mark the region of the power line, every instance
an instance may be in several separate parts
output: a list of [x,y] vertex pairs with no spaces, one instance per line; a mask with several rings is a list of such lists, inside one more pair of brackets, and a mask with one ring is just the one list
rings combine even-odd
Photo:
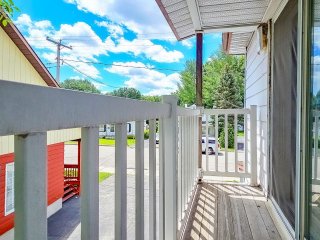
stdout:
[[158,70],[167,71],[180,72],[184,70],[181,70],[176,69],[162,68],[150,67],[144,66],[140,66],[126,65],[111,63],[96,62],[90,61],[73,60],[69,59],[63,59],[61,60],[72,62],[77,62],[89,64],[94,64],[98,65],[111,66],[123,67],[130,68],[144,69],[153,70]]
[[63,60],[64,65],[65,64],[74,70],[78,72],[84,76],[85,76],[93,81],[106,86],[109,87],[116,89],[117,88],[121,88],[119,87],[113,86],[105,83],[101,81],[97,80],[90,76],[82,72],[82,71],[70,64],[65,60]]

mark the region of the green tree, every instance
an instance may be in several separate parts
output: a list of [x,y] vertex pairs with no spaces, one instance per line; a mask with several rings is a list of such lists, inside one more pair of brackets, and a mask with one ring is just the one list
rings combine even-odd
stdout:
[[221,109],[238,108],[242,107],[241,96],[235,77],[232,73],[232,71],[229,66],[225,66],[220,80],[218,83],[214,97],[215,107]]
[[191,105],[195,103],[196,97],[196,89],[195,85],[196,77],[196,64],[194,60],[190,61],[187,61],[185,65],[185,70],[183,70],[180,74],[181,79],[181,83],[178,83],[178,90],[176,94],[178,96],[179,102],[182,105],[186,104]]
[[69,79],[66,80],[60,84],[62,88],[69,89],[75,90],[82,91],[90,93],[102,93],[88,80],[87,80]]
[[142,98],[142,100],[146,101],[155,102],[161,102],[161,97],[159,96],[153,96],[143,95]]
[[122,97],[134,99],[141,99],[142,97],[142,95],[138,89],[132,88],[123,87],[118,89],[111,92],[112,97],[113,96]]
[[12,18],[14,13],[20,11],[18,7],[14,4],[13,0],[0,0],[0,24],[4,25],[2,26],[7,26],[8,23],[11,22],[11,18]]

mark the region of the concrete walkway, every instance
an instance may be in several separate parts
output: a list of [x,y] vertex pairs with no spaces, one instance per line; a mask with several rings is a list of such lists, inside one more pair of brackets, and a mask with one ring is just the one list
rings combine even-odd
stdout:
[[[77,240],[81,239],[80,208],[80,198],[73,198],[63,204],[63,208],[48,219],[48,240],[64,240],[66,239]],[[104,240],[114,239],[114,206],[115,202],[114,181],[114,176],[112,176],[100,183],[99,194],[99,216],[100,226],[99,239]],[[127,233],[128,239],[135,239],[135,186],[135,178],[133,174],[128,174],[128,190],[127,199],[128,203],[127,220]],[[148,179],[145,179],[145,232],[145,239],[148,239],[149,230],[148,216],[149,212],[148,205]]]

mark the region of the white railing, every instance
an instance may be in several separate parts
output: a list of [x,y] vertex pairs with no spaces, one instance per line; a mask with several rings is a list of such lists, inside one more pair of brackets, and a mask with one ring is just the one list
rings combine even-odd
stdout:
[[[15,169],[14,179],[15,189],[15,239],[47,239],[47,146],[46,139],[47,131],[71,128],[82,128],[81,135],[81,239],[99,240],[99,187],[98,183],[99,161],[99,148],[98,144],[99,132],[99,125],[110,123],[115,124],[115,217],[115,239],[127,239],[127,148],[126,123],[130,121],[136,121],[136,190],[135,239],[144,239],[144,160],[143,121],[149,120],[150,124],[149,153],[149,206],[150,210],[149,219],[149,239],[157,239],[157,227],[159,231],[159,239],[172,240],[177,238],[179,225],[195,184],[197,175],[196,154],[198,147],[197,140],[197,117],[201,113],[197,110],[178,109],[176,97],[164,96],[162,103],[154,103],[53,88],[36,86],[4,81],[0,81],[0,136],[14,135]],[[156,119],[160,119],[160,164],[159,183],[160,187],[159,198],[159,222],[156,217],[156,182],[157,178],[156,167]]]
[[312,183],[318,185],[320,184],[320,178],[319,159],[319,128],[320,126],[319,121],[320,115],[320,111],[316,110],[314,111],[313,112],[313,130],[312,128],[313,136],[313,143],[312,158],[312,170],[313,168],[312,177]]
[[[203,161],[203,172],[204,176],[234,177],[241,178],[250,178],[252,186],[257,184],[257,107],[253,105],[248,109],[206,109],[203,111],[205,122],[204,128],[205,132],[203,141],[205,145],[205,161]],[[242,142],[243,148],[241,151],[238,146],[239,141],[238,132],[239,126],[243,128]],[[231,126],[234,138],[232,145],[234,149],[230,151],[228,147],[230,140],[229,126]],[[224,142],[218,142],[222,139],[219,135],[222,130],[224,134]],[[218,146],[224,144],[224,149]],[[209,129],[213,130],[209,133]],[[209,153],[213,153],[213,155],[209,155]]]

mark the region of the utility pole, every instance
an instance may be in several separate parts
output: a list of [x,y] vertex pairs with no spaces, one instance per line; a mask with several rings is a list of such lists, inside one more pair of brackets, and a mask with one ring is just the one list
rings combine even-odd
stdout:
[[56,61],[57,59],[56,74],[56,80],[59,84],[60,80],[60,67],[61,61],[60,56],[60,52],[62,48],[67,48],[71,50],[72,50],[72,46],[69,46],[62,44],[62,40],[61,39],[58,41],[52,39],[48,37],[47,36],[47,41],[54,43],[56,46],[57,44],[57,56]]

